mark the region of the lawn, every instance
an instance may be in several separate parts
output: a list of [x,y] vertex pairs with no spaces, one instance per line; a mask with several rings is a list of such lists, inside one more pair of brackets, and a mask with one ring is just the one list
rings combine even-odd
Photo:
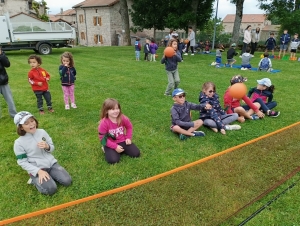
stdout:
[[[133,47],[113,47],[83,48],[67,49],[73,53],[78,74],[75,93],[78,109],[64,110],[63,96],[59,80],[58,70],[60,56],[66,49],[54,50],[50,56],[42,56],[43,62],[42,66],[51,74],[50,89],[52,96],[55,113],[39,116],[36,107],[36,100],[27,80],[27,74],[30,68],[27,63],[27,58],[33,52],[29,51],[7,52],[12,65],[8,70],[10,78],[10,84],[18,111],[26,110],[36,115],[41,127],[45,129],[53,139],[56,149],[54,153],[60,164],[66,168],[73,178],[73,185],[67,188],[59,187],[58,193],[50,197],[39,194],[34,187],[26,184],[28,177],[25,172],[17,165],[13,150],[13,142],[17,138],[16,129],[7,112],[7,107],[1,98],[2,115],[0,135],[1,139],[0,148],[0,169],[4,183],[0,186],[1,214],[1,220],[71,201],[112,189],[170,170],[213,154],[276,130],[298,121],[300,115],[295,94],[298,90],[299,77],[297,72],[300,66],[298,62],[273,60],[274,69],[281,69],[282,72],[271,74],[226,68],[217,69],[208,65],[214,60],[214,56],[198,54],[184,57],[184,62],[179,64],[179,70],[181,81],[180,87],[186,90],[188,101],[197,103],[199,92],[203,83],[207,81],[213,81],[221,98],[229,85],[229,79],[237,73],[248,77],[247,88],[254,87],[257,79],[269,77],[276,88],[274,98],[278,103],[277,109],[282,113],[278,118],[266,118],[262,120],[244,122],[240,131],[229,131],[226,135],[216,134],[205,128],[201,128],[206,134],[206,138],[192,138],[184,142],[169,131],[170,121],[170,108],[173,102],[171,98],[163,95],[167,84],[167,77],[163,65],[158,62],[135,62]],[[134,135],[133,140],[140,149],[142,154],[140,158],[132,159],[123,155],[119,164],[110,165],[105,162],[98,138],[97,130],[100,106],[107,97],[112,97],[118,99],[121,105],[123,113],[131,119],[134,127]],[[252,64],[256,66],[259,60],[260,52],[253,58]],[[193,112],[193,118],[198,119],[198,112]],[[162,48],[157,55],[162,56]]]

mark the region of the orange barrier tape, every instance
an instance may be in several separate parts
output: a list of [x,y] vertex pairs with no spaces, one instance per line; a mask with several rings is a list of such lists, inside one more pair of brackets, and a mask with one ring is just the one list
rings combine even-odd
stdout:
[[174,169],[154,176],[132,183],[115,189],[110,190],[94,195],[66,203],[51,207],[41,210],[26,214],[15,217],[1,221],[0,220],[0,225],[8,224],[26,219],[65,208],[96,199],[102,197],[114,194],[123,191],[145,184],[161,178],[169,175],[183,170],[204,162],[208,161],[215,158],[233,151],[271,136],[298,125],[300,125],[300,122],[298,122],[293,124],[262,136],[246,142],[242,144],[232,147],[221,152],[217,153],[196,161]]

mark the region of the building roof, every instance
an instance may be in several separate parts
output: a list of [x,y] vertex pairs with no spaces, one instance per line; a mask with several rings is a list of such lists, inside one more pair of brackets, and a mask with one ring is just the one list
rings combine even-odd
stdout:
[[15,14],[9,17],[12,18],[16,17],[22,14],[35,19],[43,22],[46,22],[32,15],[24,13],[25,12],[22,12]]
[[69,9],[65,11],[64,11],[61,13],[55,14],[58,16],[62,16],[75,15],[76,13],[77,12],[73,9]]
[[80,7],[83,8],[92,7],[96,7],[111,6],[119,2],[119,0],[86,0],[82,2],[73,6],[72,8],[76,8]]
[[[242,23],[263,23],[266,19],[266,15],[264,14],[243,14],[242,21]],[[223,20],[223,23],[234,23],[235,17],[237,15],[233,14],[227,14]]]
[[262,27],[262,31],[279,31],[280,27],[280,25],[268,25],[263,28]]

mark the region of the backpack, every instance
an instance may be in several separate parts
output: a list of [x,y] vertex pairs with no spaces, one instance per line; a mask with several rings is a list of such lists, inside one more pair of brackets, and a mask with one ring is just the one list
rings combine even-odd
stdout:
[[264,70],[268,70],[270,66],[269,65],[269,60],[266,56],[265,59],[264,57],[260,64],[260,69]]

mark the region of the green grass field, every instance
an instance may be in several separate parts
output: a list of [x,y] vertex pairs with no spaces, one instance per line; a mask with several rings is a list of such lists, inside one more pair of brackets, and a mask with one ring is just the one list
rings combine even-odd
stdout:
[[[204,55],[186,56],[179,67],[182,88],[187,92],[187,100],[197,103],[199,92],[203,83],[207,81],[213,81],[221,98],[229,85],[229,81],[232,76],[238,74],[248,77],[247,88],[254,87],[257,79],[269,77],[276,88],[274,98],[278,103],[277,109],[282,113],[278,118],[266,118],[262,120],[244,122],[240,131],[230,131],[225,135],[217,134],[205,128],[201,128],[206,134],[206,138],[191,138],[184,143],[169,131],[170,121],[170,108],[173,102],[171,98],[163,95],[167,84],[167,77],[163,65],[158,62],[135,62],[133,47],[116,47],[82,48],[67,49],[73,53],[76,65],[77,77],[75,95],[78,109],[64,110],[63,96],[58,73],[60,58],[65,49],[54,50],[50,56],[42,56],[43,62],[42,66],[51,74],[50,89],[52,96],[55,113],[39,116],[36,107],[36,99],[27,80],[28,67],[27,60],[32,51],[7,52],[12,67],[8,69],[10,84],[18,111],[26,110],[36,115],[41,127],[45,129],[53,139],[56,149],[54,155],[73,177],[73,185],[67,188],[59,187],[58,193],[50,197],[39,194],[34,187],[26,184],[28,176],[17,164],[13,151],[13,143],[17,136],[12,119],[8,116],[6,104],[1,100],[2,116],[1,120],[0,167],[3,182],[0,188],[0,220],[6,219],[78,199],[131,183],[170,170],[279,129],[298,121],[300,113],[297,101],[299,62],[273,60],[274,68],[283,71],[273,74],[226,68],[217,69],[208,65],[214,60],[214,56]],[[100,106],[108,96],[119,100],[123,113],[130,118],[134,126],[134,141],[141,151],[141,157],[135,160],[122,155],[120,164],[110,165],[105,162],[97,134]],[[293,170],[291,161],[284,162],[275,170],[268,164],[262,165],[266,160],[258,154],[244,161],[258,170],[257,174],[261,181],[267,181],[281,176]],[[75,220],[81,218],[82,209],[71,209],[60,212]],[[273,149],[281,145],[281,136],[263,149]],[[90,223],[100,225],[101,221],[91,221],[97,218],[97,211],[91,216]],[[134,196],[125,197],[120,194],[119,200],[134,200]],[[256,67],[260,53],[252,60],[252,65]],[[298,205],[289,206],[289,202],[285,201],[286,209],[292,209]],[[293,159],[299,166],[299,155],[293,155]],[[169,222],[167,214],[162,216],[162,222]],[[244,189],[255,187],[255,183],[249,183]],[[105,204],[108,212],[116,207]],[[160,47],[158,55],[160,60],[163,51]],[[140,203],[146,210],[149,203]],[[197,119],[199,115],[195,111],[192,118]],[[208,179],[213,180],[215,175],[208,174]],[[214,201],[222,203],[222,198]],[[126,224],[120,220],[116,224]],[[63,224],[68,224],[67,218]],[[136,225],[133,220],[130,225]],[[191,181],[191,188],[195,185]],[[217,164],[212,167],[218,168]]]

